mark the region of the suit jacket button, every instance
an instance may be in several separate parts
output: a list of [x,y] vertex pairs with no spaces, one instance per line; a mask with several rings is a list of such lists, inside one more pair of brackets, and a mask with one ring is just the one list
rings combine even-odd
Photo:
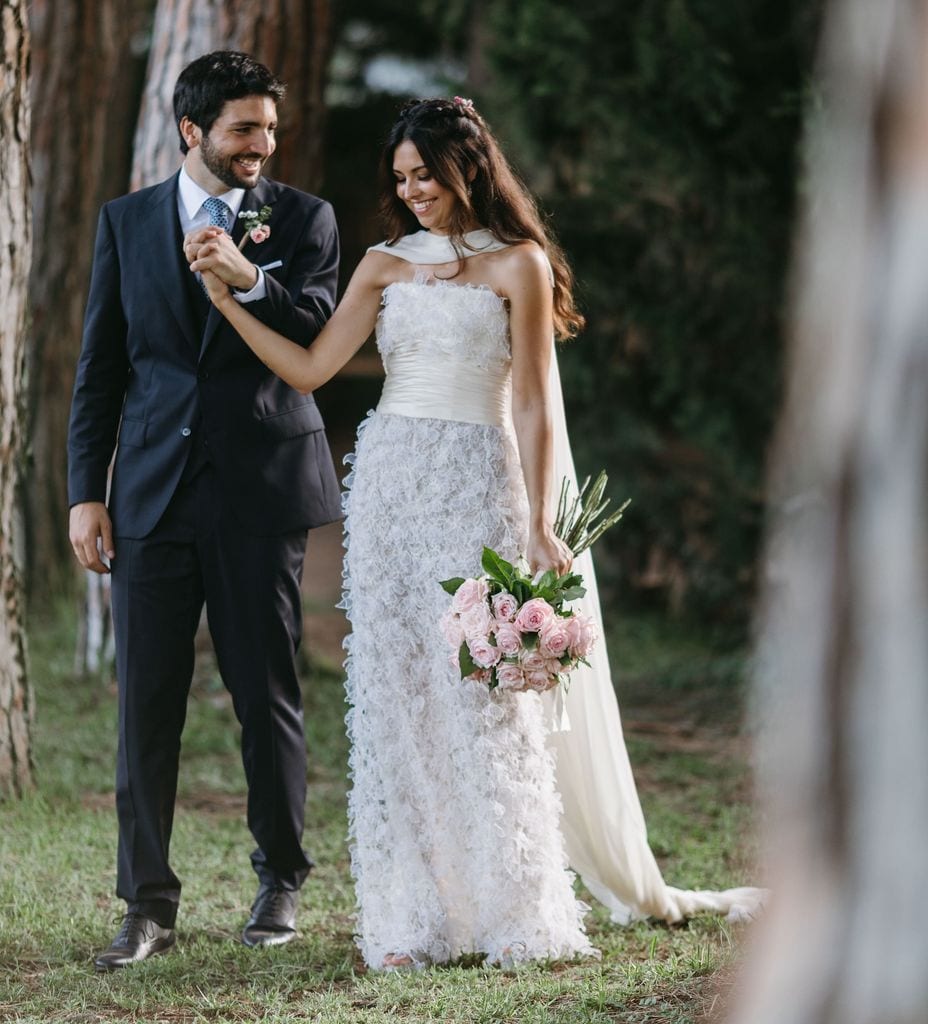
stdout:
[[184,427],[181,431],[182,437],[189,437],[192,432],[190,427]]

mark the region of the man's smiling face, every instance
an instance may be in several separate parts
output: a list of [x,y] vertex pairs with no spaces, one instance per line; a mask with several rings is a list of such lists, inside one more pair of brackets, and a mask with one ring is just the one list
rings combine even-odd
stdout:
[[260,177],[263,166],[276,149],[277,111],[275,102],[271,97],[260,95],[227,101],[207,135],[200,135],[198,146],[191,150],[191,155],[214,180],[227,188],[254,188]]

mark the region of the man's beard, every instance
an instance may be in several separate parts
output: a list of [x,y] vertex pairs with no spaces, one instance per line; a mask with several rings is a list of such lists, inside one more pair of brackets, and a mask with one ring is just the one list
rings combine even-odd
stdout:
[[242,156],[257,159],[263,168],[263,159],[257,154],[235,154],[235,158],[222,154],[211,142],[208,136],[203,136],[200,144],[201,154],[204,166],[220,181],[231,189],[243,188],[248,189],[254,188],[257,183],[239,179],[234,170],[233,159]]

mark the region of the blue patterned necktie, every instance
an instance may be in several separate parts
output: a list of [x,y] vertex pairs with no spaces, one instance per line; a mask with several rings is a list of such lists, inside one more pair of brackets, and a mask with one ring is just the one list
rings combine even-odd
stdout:
[[[216,197],[210,196],[202,204],[208,215],[210,225],[219,227],[230,235],[233,218],[231,209],[224,201]],[[204,291],[208,293],[205,285],[198,274],[198,280]]]
[[231,209],[224,201],[216,197],[210,196],[203,202],[202,207],[207,212],[210,226],[218,226],[226,232],[231,234],[231,230],[233,218]]

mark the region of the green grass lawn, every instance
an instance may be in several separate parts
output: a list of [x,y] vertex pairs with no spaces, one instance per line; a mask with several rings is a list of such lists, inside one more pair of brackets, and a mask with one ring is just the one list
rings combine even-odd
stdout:
[[[40,788],[27,800],[0,806],[0,1021],[284,1022],[577,1022],[687,1023],[708,1019],[724,998],[741,937],[721,920],[702,917],[678,929],[645,922],[619,929],[595,906],[586,923],[603,959],[500,970],[472,960],[419,973],[384,975],[366,972],[352,943],[352,892],[345,841],[345,745],[341,677],[335,666],[306,665],[304,688],[311,770],[306,843],[318,865],[303,891],[299,939],[276,950],[249,951],[237,941],[254,893],[236,724],[210,655],[200,657],[186,726],[172,860],[185,885],[175,952],[112,975],[96,975],[91,960],[113,936],[123,907],[114,897],[115,822],[112,797],[116,703],[110,683],[73,677],[73,631],[65,614],[33,626],[31,666],[36,693],[35,754]],[[742,658],[719,655],[656,620],[628,619],[609,638],[615,662],[627,665],[618,678],[629,729],[628,741],[655,852],[670,884],[688,887],[721,887],[752,882],[754,853],[745,745],[738,735]]]

